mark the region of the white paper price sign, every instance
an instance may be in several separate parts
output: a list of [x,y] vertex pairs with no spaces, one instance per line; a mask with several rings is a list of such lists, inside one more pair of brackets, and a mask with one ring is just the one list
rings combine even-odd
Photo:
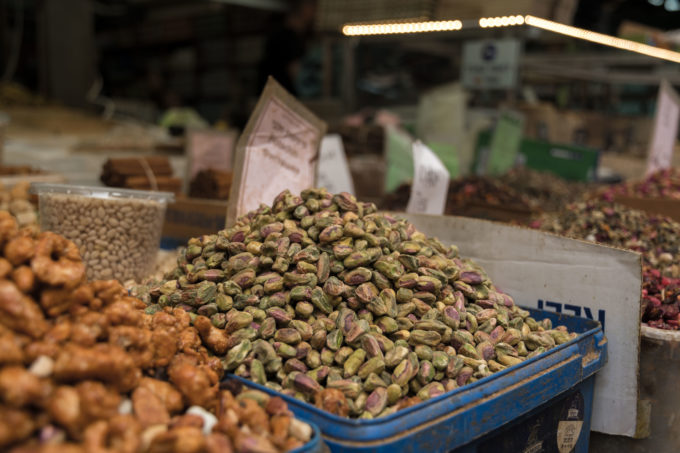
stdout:
[[234,181],[231,188],[227,220],[227,225],[233,225],[238,217],[259,207],[261,203],[270,204],[279,193],[287,189],[297,195],[303,190],[312,187],[315,181],[319,145],[326,129],[326,124],[318,118],[281,87],[274,79],[270,78],[246,127],[238,143],[234,171]]
[[237,137],[237,132],[233,130],[224,132],[211,130],[191,130],[187,135],[186,142],[187,172],[186,183],[188,184],[200,171],[209,169],[229,171],[232,170],[233,152],[234,147]]
[[407,207],[407,213],[436,214],[442,214],[446,205],[450,174],[437,156],[425,145],[421,141],[417,141],[413,144],[414,178],[409,201]]
[[341,137],[337,134],[329,134],[324,137],[321,143],[317,173],[317,187],[325,187],[331,193],[335,193],[346,192],[354,194],[354,187]]
[[680,120],[680,98],[677,93],[667,81],[663,79],[659,91],[653,133],[648,153],[647,174],[663,169],[669,168],[671,164],[673,152],[677,137],[678,129],[678,124]]

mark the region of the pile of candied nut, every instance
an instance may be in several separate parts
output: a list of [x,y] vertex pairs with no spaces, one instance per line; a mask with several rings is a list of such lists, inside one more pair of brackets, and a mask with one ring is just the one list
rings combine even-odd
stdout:
[[151,314],[145,312],[145,303],[131,296],[115,281],[86,281],[85,266],[74,243],[54,233],[19,229],[16,220],[7,212],[0,213],[0,450],[14,452],[216,452],[278,452],[300,447],[311,438],[311,426],[294,419],[283,400],[250,390],[236,394],[219,386],[223,370],[220,360],[210,355],[203,343],[217,349],[226,344],[226,333],[213,327],[207,318],[198,317],[192,322],[190,315],[182,309],[164,309]]

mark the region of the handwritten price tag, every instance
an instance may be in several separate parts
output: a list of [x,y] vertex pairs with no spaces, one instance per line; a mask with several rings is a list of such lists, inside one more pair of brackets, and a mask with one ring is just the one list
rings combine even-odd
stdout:
[[238,217],[259,207],[261,203],[270,204],[279,193],[287,189],[297,195],[303,190],[312,187],[315,181],[319,145],[326,129],[326,124],[315,116],[277,83],[274,79],[270,78],[238,144],[234,172],[234,182],[231,189],[227,219],[227,225],[233,225]]
[[413,145],[414,178],[411,190],[411,194],[407,207],[407,212],[411,213],[432,214],[439,215],[443,214],[446,205],[449,182],[450,175],[446,168],[438,157],[425,145],[421,141],[416,141]]

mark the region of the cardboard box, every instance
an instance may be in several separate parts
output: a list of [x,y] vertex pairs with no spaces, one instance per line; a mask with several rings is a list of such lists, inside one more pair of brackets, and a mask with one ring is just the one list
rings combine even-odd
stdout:
[[548,104],[542,104],[536,107],[524,107],[520,109],[525,115],[525,133],[527,137],[545,141],[590,147],[601,150],[606,148],[606,133],[608,121],[604,115],[598,112],[567,110],[559,110]]
[[646,157],[652,134],[654,120],[652,117],[630,116],[620,116],[609,119],[607,123],[606,128],[606,150],[642,157]]
[[677,222],[680,222],[680,200],[667,198],[643,198],[627,196],[616,196],[614,201],[632,209],[643,211],[651,215],[660,215],[669,217]]
[[525,117],[525,135],[529,138],[546,141],[584,146],[600,150],[642,156],[646,156],[647,150],[653,127],[653,118],[640,116],[610,116],[599,112],[568,110],[560,110],[547,102],[534,105],[522,105],[517,108]]
[[637,434],[638,424],[650,423],[638,411],[638,379],[640,336],[641,258],[637,253],[567,238],[538,231],[470,218],[400,214],[429,236],[438,237],[442,242],[456,244],[459,248],[461,256],[472,258],[481,265],[498,288],[511,295],[518,304],[598,320],[602,323],[608,340],[608,363],[597,376],[595,384],[592,430],[631,437]]
[[518,110],[525,116],[525,135],[530,138],[557,143],[571,144],[596,147],[602,149],[604,135],[602,129],[602,115],[594,112],[588,112],[564,110],[559,110],[550,103],[541,103],[536,105],[522,105]]
[[534,105],[521,105],[518,109],[524,116],[525,120],[524,127],[524,132],[527,137],[539,140],[549,141],[553,140],[555,130],[559,123],[560,118],[557,110],[553,105],[546,103],[541,103]]
[[164,228],[163,226],[161,247],[168,249],[184,245],[191,238],[207,234],[214,234],[225,228],[228,201],[191,198],[181,198],[168,205],[166,210]]

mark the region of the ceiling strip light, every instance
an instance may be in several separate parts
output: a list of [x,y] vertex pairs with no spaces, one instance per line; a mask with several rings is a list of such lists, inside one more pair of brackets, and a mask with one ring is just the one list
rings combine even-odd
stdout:
[[527,15],[525,18],[525,24],[553,32],[604,45],[634,52],[678,63],[680,63],[680,53],[619,38],[567,25],[533,16]]
[[[527,25],[564,35],[657,58],[680,63],[680,52],[672,51],[575,27],[530,15],[524,16],[518,15],[487,17],[479,19],[478,24],[481,28],[490,28],[512,26]],[[463,23],[459,20],[448,20],[446,21],[432,21],[360,24],[347,24],[342,27],[342,33],[347,36],[363,36],[452,31],[457,31],[463,29]]]
[[516,15],[512,16],[505,16],[482,18],[478,22],[480,27],[485,28],[499,27],[512,26],[523,25],[525,21],[524,16],[520,15]]
[[459,20],[450,20],[448,21],[428,21],[418,22],[363,24],[352,24],[344,25],[342,29],[342,33],[347,36],[385,35],[392,34],[417,33],[427,32],[456,31],[462,29],[462,22]]

